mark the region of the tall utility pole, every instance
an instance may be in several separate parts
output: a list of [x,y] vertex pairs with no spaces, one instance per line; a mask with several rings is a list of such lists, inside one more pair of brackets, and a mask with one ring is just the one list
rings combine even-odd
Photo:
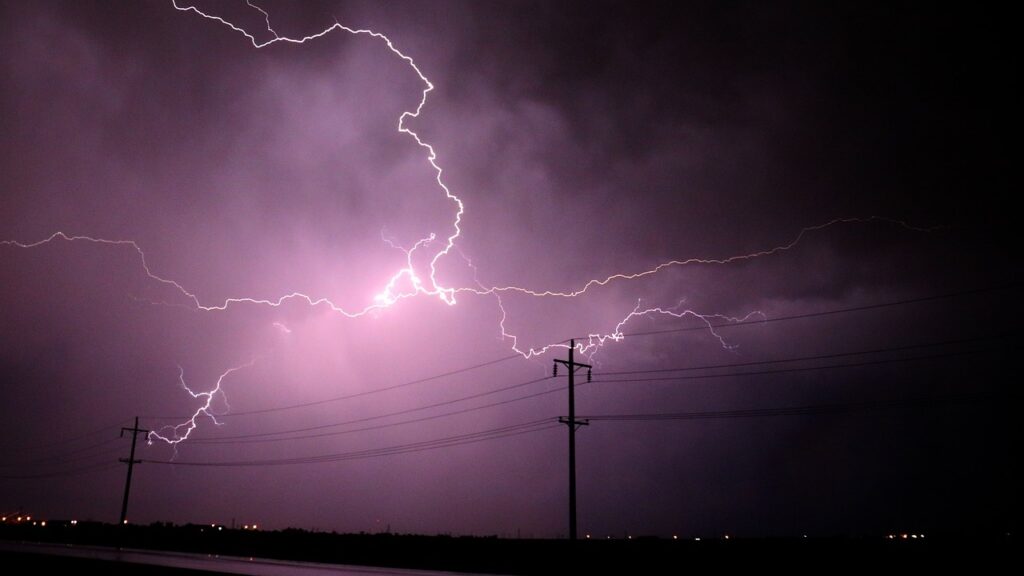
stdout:
[[120,517],[120,525],[126,524],[128,503],[132,477],[133,465],[142,462],[135,459],[135,452],[137,435],[141,433],[148,434],[148,430],[138,429],[139,418],[135,417],[134,425],[132,428],[122,427],[120,436],[123,437],[126,432],[131,432],[132,438],[130,454],[129,459],[119,459],[120,461],[128,464],[127,475]]
[[575,432],[579,426],[588,425],[588,421],[575,419],[574,390],[576,369],[585,367],[588,371],[588,383],[590,379],[590,371],[592,367],[587,364],[574,362],[575,339],[570,341],[568,360],[554,359],[554,369],[553,373],[556,377],[558,364],[566,366],[568,370],[568,418],[559,418],[559,422],[567,425],[569,434],[569,540],[577,540],[576,483],[575,448]]

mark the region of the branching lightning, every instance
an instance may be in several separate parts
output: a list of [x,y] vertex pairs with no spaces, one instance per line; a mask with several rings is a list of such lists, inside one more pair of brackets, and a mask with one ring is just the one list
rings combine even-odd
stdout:
[[[208,312],[222,311],[232,306],[243,304],[278,307],[288,301],[303,301],[311,307],[324,306],[345,317],[356,318],[395,305],[402,300],[421,295],[436,297],[449,306],[456,305],[456,295],[461,293],[494,297],[500,310],[501,337],[511,343],[511,348],[525,358],[541,355],[554,347],[563,348],[568,344],[559,343],[533,348],[520,348],[518,337],[506,329],[507,313],[501,296],[512,293],[538,298],[576,298],[594,289],[616,282],[626,282],[652,276],[667,269],[692,265],[725,265],[741,261],[772,256],[793,249],[812,233],[842,224],[884,222],[915,230],[921,230],[903,222],[875,216],[863,218],[839,218],[803,229],[786,243],[755,252],[719,258],[693,258],[667,261],[644,270],[616,273],[603,278],[591,279],[574,288],[566,290],[536,289],[513,285],[488,287],[476,280],[476,286],[453,287],[443,284],[438,277],[438,263],[454,251],[465,260],[476,276],[476,268],[456,247],[465,210],[464,202],[448,188],[434,148],[408,126],[408,122],[419,117],[434,86],[411,57],[400,51],[385,34],[368,29],[351,28],[337,21],[319,32],[298,39],[280,35],[272,28],[270,14],[249,0],[245,3],[263,15],[270,39],[261,42],[252,34],[222,17],[204,12],[195,6],[179,4],[179,0],[172,0],[173,7],[180,12],[189,12],[218,23],[242,35],[258,50],[279,43],[304,44],[337,31],[381,41],[393,55],[404,61],[418,77],[423,86],[418,103],[414,109],[405,111],[398,117],[397,131],[410,136],[423,151],[432,168],[437,186],[454,208],[451,231],[446,234],[431,233],[406,250],[384,237],[385,242],[405,253],[405,265],[393,274],[363,308],[348,310],[325,298],[294,292],[272,299],[239,296],[226,298],[220,303],[205,303],[178,281],[158,275],[151,269],[143,249],[133,240],[115,240],[57,232],[37,242],[0,241],[0,245],[31,249],[60,240],[71,243],[88,243],[129,248],[135,252],[146,275],[154,281],[174,289],[197,310]],[[726,348],[732,347],[713,327],[711,320],[743,321],[761,314],[756,311],[738,319],[715,314],[705,314],[678,306],[674,308],[644,307],[639,302],[606,334],[591,334],[577,345],[581,353],[591,353],[609,341],[619,342],[623,339],[623,325],[635,318],[652,316],[693,317],[707,324],[709,332]],[[181,386],[194,398],[204,402],[187,422],[149,433],[149,441],[160,440],[172,445],[185,441],[197,425],[197,419],[206,416],[217,423],[210,406],[218,395],[223,398],[222,381],[231,373],[252,365],[251,363],[227,369],[218,379],[214,388],[205,392],[194,392],[185,382],[183,369],[179,375]],[[418,272],[413,258],[422,253],[419,263],[430,260],[424,271]],[[279,321],[272,325],[286,335],[292,331]]]
[[151,445],[155,440],[161,440],[171,445],[175,445],[187,439],[193,431],[198,426],[197,419],[203,416],[207,417],[217,425],[221,425],[212,410],[212,404],[218,395],[227,407],[227,400],[222,388],[223,380],[233,372],[252,366],[255,362],[255,358],[248,363],[228,369],[219,376],[214,387],[206,392],[195,392],[186,383],[183,368],[179,366],[179,382],[182,388],[193,398],[203,400],[202,405],[196,410],[188,421],[174,426],[166,426],[158,431],[152,431],[148,433],[148,441]]
[[[571,291],[533,290],[517,286],[493,287],[481,293],[518,292],[537,297],[554,297],[573,298],[582,295],[592,288],[604,286],[614,281],[638,279],[656,274],[664,269],[690,265],[724,265],[769,256],[788,251],[796,247],[808,234],[841,224],[882,222],[896,225],[910,230],[922,232],[934,230],[931,228],[919,228],[899,220],[878,216],[860,217],[837,218],[821,224],[805,227],[789,242],[758,251],[721,258],[691,258],[684,260],[670,260],[647,270],[631,273],[617,273],[602,279],[591,279],[580,288]],[[480,294],[478,290],[470,288],[459,288],[457,292],[465,291]]]
[[[218,16],[205,13],[194,6],[180,6],[177,0],[172,0],[173,7],[180,11],[193,12],[205,18],[216,21],[243,35],[258,49],[280,42],[300,44],[322,37],[336,30],[340,30],[353,35],[366,35],[382,41],[392,53],[408,64],[424,85],[419,102],[414,110],[402,112],[398,120],[397,131],[411,136],[418,145],[426,151],[426,157],[435,173],[435,180],[447,199],[455,203],[456,209],[451,234],[447,237],[443,247],[434,254],[429,263],[429,282],[425,283],[416,273],[411,261],[413,253],[436,239],[435,233],[421,240],[407,252],[407,267],[396,272],[385,286],[382,292],[373,298],[376,303],[357,313],[344,313],[351,316],[357,316],[378,308],[389,306],[397,301],[420,293],[438,297],[449,305],[455,305],[455,289],[441,286],[437,280],[437,262],[453,249],[456,240],[461,234],[460,224],[464,211],[464,202],[450,190],[442,180],[443,170],[437,162],[437,156],[433,147],[406,125],[407,120],[418,118],[427,101],[428,95],[435,87],[419,68],[413,58],[398,50],[385,34],[368,29],[355,29],[337,22],[317,33],[300,38],[292,38],[278,34],[271,28],[269,13],[247,0],[247,4],[263,14],[267,30],[273,37],[262,43],[245,30]],[[395,291],[396,283],[406,276],[414,286],[413,293]]]

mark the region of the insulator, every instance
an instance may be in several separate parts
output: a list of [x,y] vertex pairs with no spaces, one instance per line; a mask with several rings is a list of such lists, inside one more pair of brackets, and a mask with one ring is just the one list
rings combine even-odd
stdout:
[[557,368],[558,364],[554,362],[553,367],[553,377],[557,377]]
[[591,371],[592,370],[588,369],[587,376],[587,381],[589,384],[592,380],[592,376]]

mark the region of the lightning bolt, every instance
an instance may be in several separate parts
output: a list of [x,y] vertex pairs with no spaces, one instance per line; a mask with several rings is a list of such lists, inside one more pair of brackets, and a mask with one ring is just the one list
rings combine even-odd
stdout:
[[723,348],[734,351],[736,345],[728,343],[715,329],[713,320],[740,323],[748,322],[754,317],[767,318],[762,311],[753,311],[741,317],[735,317],[719,314],[701,314],[689,309],[681,309],[682,301],[673,308],[652,307],[641,310],[641,304],[638,300],[637,306],[624,318],[616,326],[612,333],[606,335],[594,334],[588,335],[586,343],[581,345],[581,352],[585,353],[589,350],[601,347],[606,340],[622,341],[625,337],[621,330],[627,322],[633,318],[643,317],[655,315],[667,316],[679,319],[687,317],[692,317],[700,320],[707,328],[709,333],[717,339]]
[[[792,250],[813,233],[842,224],[886,223],[917,231],[929,231],[933,229],[918,228],[901,221],[878,216],[855,218],[838,218],[802,229],[788,242],[754,252],[718,258],[693,258],[667,261],[639,271],[615,273],[603,278],[590,279],[575,288],[564,290],[538,289],[512,285],[487,287],[476,278],[476,267],[456,246],[466,205],[445,183],[435,149],[408,126],[408,122],[419,117],[434,86],[412,58],[399,50],[388,36],[376,31],[349,27],[337,21],[317,33],[297,38],[280,35],[272,28],[270,14],[249,0],[245,3],[262,14],[270,39],[261,41],[244,29],[221,17],[172,0],[172,6],[178,11],[189,12],[218,23],[242,35],[258,50],[278,43],[303,44],[336,32],[368,37],[383,43],[392,54],[408,64],[423,85],[417,105],[398,116],[397,131],[413,139],[422,150],[433,171],[436,184],[455,209],[450,232],[439,241],[437,233],[432,233],[405,249],[382,235],[383,241],[405,253],[405,265],[391,275],[380,290],[363,308],[348,310],[323,297],[315,297],[299,292],[288,293],[275,299],[244,297],[228,297],[218,304],[203,303],[198,296],[176,280],[160,276],[152,270],[140,245],[133,240],[113,240],[83,235],[73,235],[59,231],[37,242],[0,241],[0,245],[31,249],[57,241],[90,243],[131,249],[137,254],[141,267],[149,278],[176,291],[197,310],[208,312],[223,311],[234,305],[245,304],[278,307],[290,300],[304,301],[311,307],[324,306],[346,318],[357,318],[395,305],[402,300],[421,295],[435,297],[450,306],[456,305],[456,295],[466,293],[478,296],[494,296],[501,314],[499,324],[502,339],[510,342],[513,350],[527,359],[544,354],[553,348],[568,348],[565,342],[520,349],[519,339],[506,328],[507,312],[502,298],[504,294],[514,293],[536,298],[575,298],[612,283],[636,280],[655,275],[667,269],[695,265],[726,265],[742,261],[773,256]],[[688,309],[652,307],[643,308],[638,304],[621,319],[610,333],[589,335],[577,344],[581,353],[590,354],[609,341],[616,342],[623,340],[623,325],[636,318],[652,316],[693,317],[706,324],[710,333],[727,349],[733,348],[713,327],[712,320],[741,321],[763,314],[754,312],[739,318],[703,313]],[[182,386],[193,398],[203,400],[203,404],[187,422],[150,433],[150,443],[155,439],[174,445],[188,438],[197,425],[197,419],[204,416],[219,424],[210,408],[215,396],[224,397],[221,385],[225,377],[251,363],[227,369],[218,379],[214,388],[206,392],[194,392],[185,384],[184,371],[180,369],[179,380]],[[442,284],[438,278],[438,262],[454,251],[462,257],[473,271],[476,286],[453,287]],[[426,274],[418,274],[414,260],[423,251],[429,258]],[[286,335],[292,331],[279,321],[272,325]]]
[[912,231],[923,232],[932,232],[940,227],[925,228],[913,226],[901,220],[878,216],[858,217],[836,218],[824,223],[802,228],[789,242],[758,251],[721,258],[691,258],[684,260],[672,260],[664,262],[646,270],[632,273],[616,273],[601,279],[591,279],[578,289],[568,291],[534,290],[517,286],[494,287],[483,291],[472,288],[459,288],[456,292],[472,292],[478,294],[484,294],[506,292],[517,292],[536,297],[551,297],[574,298],[582,295],[593,288],[605,286],[615,281],[634,280],[653,275],[668,268],[692,265],[723,265],[770,256],[789,251],[798,246],[808,234],[842,224],[865,224],[878,222],[892,224]]
[[221,425],[212,411],[212,404],[218,394],[227,406],[227,401],[222,388],[223,381],[229,375],[235,372],[251,366],[255,363],[255,358],[249,362],[226,370],[219,376],[214,387],[208,391],[200,392],[193,391],[186,383],[183,368],[179,365],[179,382],[182,388],[193,398],[203,400],[201,407],[197,408],[189,420],[181,424],[163,427],[158,431],[152,431],[148,433],[148,444],[153,444],[154,440],[159,440],[171,445],[175,445],[187,439],[193,431],[198,426],[197,419],[203,416],[207,417],[217,425]]
[[[356,29],[337,22],[315,34],[297,38],[278,35],[271,27],[269,13],[247,0],[247,4],[262,13],[265,19],[267,30],[274,37],[262,43],[245,30],[218,16],[205,13],[194,6],[180,6],[177,0],[171,0],[175,9],[186,12],[193,12],[204,18],[218,22],[245,36],[255,48],[260,49],[279,42],[303,44],[338,30],[357,36],[364,35],[383,41],[390,51],[410,66],[424,86],[419,102],[414,110],[404,112],[399,116],[397,131],[413,138],[417,145],[426,150],[426,157],[435,173],[435,181],[448,200],[455,204],[456,210],[451,234],[447,236],[443,247],[434,253],[429,264],[429,282],[425,283],[418,277],[412,264],[412,253],[437,239],[435,233],[421,240],[407,253],[408,266],[395,273],[382,291],[374,297],[375,303],[361,312],[365,313],[376,308],[389,306],[401,299],[421,293],[438,297],[447,304],[455,305],[455,289],[441,286],[437,280],[437,262],[449,254],[461,232],[460,226],[465,207],[463,201],[451,191],[442,179],[443,170],[437,162],[436,150],[413,130],[406,125],[407,120],[418,118],[434,86],[417,65],[414,59],[397,49],[390,38],[382,33],[367,29]],[[415,290],[411,293],[396,292],[395,286],[404,276],[410,279]]]

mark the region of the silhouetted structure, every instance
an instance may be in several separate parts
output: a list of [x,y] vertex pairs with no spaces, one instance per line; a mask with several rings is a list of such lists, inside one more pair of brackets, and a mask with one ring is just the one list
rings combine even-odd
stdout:
[[557,376],[557,367],[559,363],[567,367],[568,371],[568,418],[559,418],[559,422],[566,424],[569,432],[569,540],[577,540],[576,503],[575,443],[575,433],[578,426],[590,424],[586,420],[576,421],[575,416],[574,399],[575,373],[578,368],[586,367],[588,371],[588,381],[590,381],[591,365],[574,362],[575,339],[569,342],[568,360],[555,359],[553,374]]
[[137,435],[140,433],[149,434],[148,430],[139,429],[138,424],[139,419],[136,415],[133,428],[122,427],[120,436],[123,437],[125,432],[132,432],[132,439],[129,459],[118,459],[128,464],[127,474],[120,517],[120,525],[126,524],[129,495],[132,477],[133,467],[135,463],[142,462],[134,459]]

